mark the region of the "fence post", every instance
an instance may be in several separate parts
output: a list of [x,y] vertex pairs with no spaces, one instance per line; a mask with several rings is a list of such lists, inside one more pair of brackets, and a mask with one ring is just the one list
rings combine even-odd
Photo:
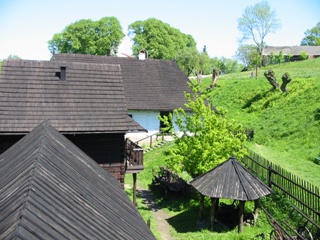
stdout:
[[272,181],[271,176],[272,178],[271,174],[272,176],[272,165],[269,165],[268,168],[268,184],[271,189],[272,185]]
[[151,149],[152,145],[152,134],[150,137],[150,146],[149,146]]

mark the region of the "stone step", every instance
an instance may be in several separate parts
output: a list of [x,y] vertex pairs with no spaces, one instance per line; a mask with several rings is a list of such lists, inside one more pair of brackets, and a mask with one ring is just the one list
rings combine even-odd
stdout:
[[152,147],[145,150],[144,149],[145,154],[147,152],[149,152],[164,145],[167,141],[166,142],[165,140],[153,146]]

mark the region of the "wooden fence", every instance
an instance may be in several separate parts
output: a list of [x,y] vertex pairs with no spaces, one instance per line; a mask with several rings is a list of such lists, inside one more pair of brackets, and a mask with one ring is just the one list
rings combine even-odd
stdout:
[[284,192],[292,202],[308,216],[318,223],[320,222],[320,189],[317,187],[305,181],[266,159],[249,150],[248,149],[249,155],[243,159],[243,162],[246,166],[249,169],[260,178],[266,182],[267,182],[270,187],[275,187]]

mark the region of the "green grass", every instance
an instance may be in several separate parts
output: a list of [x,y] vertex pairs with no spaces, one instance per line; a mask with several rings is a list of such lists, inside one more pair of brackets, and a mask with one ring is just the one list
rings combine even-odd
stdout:
[[[214,106],[218,108],[221,107],[227,111],[226,118],[237,120],[247,127],[255,130],[254,142],[247,143],[247,147],[305,180],[310,182],[317,186],[320,186],[320,166],[315,164],[313,161],[320,151],[320,58],[316,59],[269,66],[258,70],[258,79],[250,78],[250,72],[223,75],[218,79],[217,86],[210,91],[210,97]],[[281,83],[281,77],[286,71],[291,75],[292,80],[287,86],[288,92],[284,93],[279,90],[273,90],[267,79],[263,75],[264,71],[270,68],[276,73],[278,83]],[[208,78],[203,80],[204,90],[210,83],[211,79]]]

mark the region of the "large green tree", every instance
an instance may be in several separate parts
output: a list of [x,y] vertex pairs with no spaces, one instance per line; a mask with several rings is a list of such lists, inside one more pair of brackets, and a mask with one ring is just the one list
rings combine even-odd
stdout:
[[187,48],[179,50],[176,54],[176,58],[175,56],[176,62],[179,67],[184,73],[186,76],[190,76],[195,70],[199,68],[199,58],[200,56],[197,50],[192,48]]
[[83,19],[69,25],[65,28],[62,32],[54,34],[53,38],[48,41],[48,46],[49,50],[53,53],[77,53],[99,55],[115,55],[122,40],[125,35],[122,31],[122,27],[116,17],[105,17],[97,21],[93,21],[89,19]]
[[302,39],[301,44],[301,45],[314,46],[320,46],[320,22],[318,22],[315,27],[311,28],[313,29],[309,29],[304,33],[305,35],[306,36]]
[[142,48],[147,51],[148,57],[158,59],[166,59],[170,60],[175,58],[178,51],[183,49],[192,48],[196,49],[196,43],[192,36],[183,33],[179,30],[170,26],[170,25],[159,20],[154,18],[151,18],[144,21],[137,21],[129,25],[129,36],[133,42],[133,52],[136,56]]
[[206,51],[204,51],[200,53],[199,58],[199,67],[198,71],[200,74],[204,74],[205,75],[213,73],[212,72],[212,68],[214,67],[212,67],[210,62],[210,58]]
[[[192,93],[184,93],[187,100],[185,106],[190,112],[181,108],[174,111],[176,118],[175,122],[183,136],[179,134],[175,135],[175,146],[169,151],[167,161],[168,167],[178,173],[186,172],[193,178],[202,174],[231,157],[236,156],[239,160],[247,153],[243,145],[246,138],[243,130],[243,126],[231,120],[227,120],[222,113],[216,112],[210,102],[209,97],[210,91],[206,93],[202,93],[199,84],[191,85]],[[172,119],[165,117],[161,119],[169,125]]]
[[277,19],[275,10],[272,10],[271,7],[267,1],[263,1],[252,6],[246,7],[242,15],[238,20],[238,30],[242,33],[243,37],[241,41],[252,40],[255,44],[257,48],[259,53],[262,54],[264,47],[265,43],[265,39],[268,34],[274,32],[281,27],[280,21]]

